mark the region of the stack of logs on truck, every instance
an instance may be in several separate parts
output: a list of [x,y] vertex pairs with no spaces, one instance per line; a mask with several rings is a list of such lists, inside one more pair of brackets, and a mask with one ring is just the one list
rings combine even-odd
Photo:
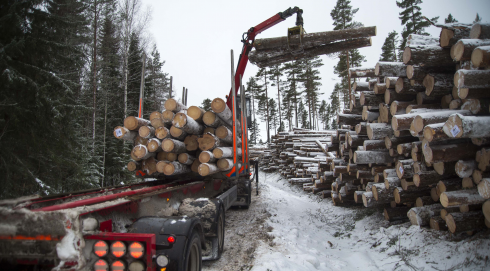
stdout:
[[441,28],[440,38],[412,35],[403,53],[403,62],[379,62],[372,68],[350,68],[350,76],[357,79],[354,85],[349,109],[338,115],[338,124],[343,126],[330,139],[326,138],[326,153],[335,153],[336,157],[318,158],[305,168],[303,158],[291,157],[288,148],[295,145],[296,138],[280,135],[275,140],[275,165],[286,162],[280,171],[293,183],[303,183],[304,189],[319,193],[325,198],[331,198],[334,204],[342,206],[360,205],[383,208],[385,219],[391,222],[409,220],[413,225],[428,226],[437,230],[448,230],[452,233],[464,232],[471,233],[490,226],[490,139],[490,24],[466,24],[456,23],[437,26]]
[[[128,171],[140,172],[139,176],[157,178],[176,176],[192,177],[193,173],[205,176],[228,172],[234,167],[233,152],[232,113],[223,99],[217,98],[212,101],[212,111],[205,111],[201,108],[196,106],[188,107],[170,97],[164,104],[166,110],[162,112],[152,112],[149,120],[131,116],[127,117],[124,121],[124,126],[119,126],[114,129],[114,137],[130,142],[133,146],[131,153],[131,160],[127,166]],[[242,155],[241,140],[237,136],[238,156]],[[237,127],[240,135],[241,127]],[[237,125],[241,124],[237,121]]]

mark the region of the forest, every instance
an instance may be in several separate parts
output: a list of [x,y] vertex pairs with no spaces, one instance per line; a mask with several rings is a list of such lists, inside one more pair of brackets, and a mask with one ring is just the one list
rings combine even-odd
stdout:
[[[175,95],[170,86],[170,74],[162,71],[165,61],[161,59],[157,44],[152,43],[145,27],[151,19],[151,13],[143,7],[141,0],[28,0],[24,1],[6,0],[0,10],[0,198],[9,198],[37,193],[46,195],[121,184],[136,181],[132,173],[125,170],[129,157],[132,146],[119,140],[114,140],[113,130],[126,116],[137,115],[143,62],[144,66],[145,118],[153,111],[163,111],[163,101]],[[337,128],[336,115],[349,106],[349,93],[354,80],[349,80],[348,67],[361,67],[366,58],[356,49],[330,56],[338,61],[333,69],[342,82],[336,84],[328,101],[319,99],[322,95],[320,68],[323,64],[321,57],[299,60],[263,69],[246,81],[246,90],[251,99],[254,113],[249,142],[261,143],[260,121],[266,123],[267,142],[272,134],[298,127],[321,130]],[[401,36],[394,31],[389,34],[382,48],[381,61],[400,61],[400,55],[410,34],[426,34],[423,30],[431,24],[423,19],[419,5],[422,0],[404,0],[396,3],[400,8],[400,19],[405,28]],[[362,27],[363,23],[353,20],[358,9],[352,7],[349,0],[338,0],[330,13],[335,30]],[[207,99],[202,102],[203,109],[207,111],[211,101]],[[445,23],[457,21],[450,13]]]

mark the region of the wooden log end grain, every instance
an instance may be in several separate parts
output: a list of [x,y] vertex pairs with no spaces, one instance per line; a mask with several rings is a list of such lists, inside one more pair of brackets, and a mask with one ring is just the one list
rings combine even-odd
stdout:
[[158,161],[156,165],[156,168],[159,173],[164,173],[165,164],[166,166],[169,162],[170,161],[161,160],[163,161]]
[[168,122],[172,122],[173,119],[175,115],[175,113],[169,110],[165,110],[164,112],[163,110],[161,117],[163,121]]
[[165,127],[161,126],[163,127],[158,127],[155,131],[155,137],[162,140],[170,136],[171,135],[169,129]]
[[475,230],[485,227],[485,219],[484,215],[480,212],[470,212],[466,213],[451,213],[446,216],[446,221],[448,228],[451,233],[461,232]]
[[180,129],[184,127],[187,123],[187,115],[184,113],[177,113],[174,118],[172,122],[173,126]]
[[146,126],[141,126],[138,131],[139,135],[140,136],[144,138],[150,138],[154,136],[155,129],[154,127]]
[[182,110],[187,109],[187,107],[181,103],[176,100],[172,98],[165,100],[164,106],[166,110],[172,111],[176,113]]
[[177,138],[175,139],[184,140],[187,135],[187,133],[181,129],[174,126],[172,126],[169,131],[172,137]]
[[219,98],[216,98],[212,101],[211,106],[213,111],[217,113],[219,113],[223,112],[226,108],[227,107],[226,103],[223,99]]
[[130,161],[129,163],[128,161],[127,167],[128,171],[132,171],[131,172],[135,171],[139,169],[141,169],[141,164],[135,161]]
[[140,128],[141,126],[150,125],[151,125],[150,121],[140,118],[132,116],[129,116],[125,118],[124,123],[124,127],[125,127],[129,130],[136,130]]
[[213,153],[212,153],[208,151],[204,151],[202,152],[201,152],[199,156],[199,160],[201,163],[205,163],[209,162],[213,157],[214,159],[214,157]]
[[195,106],[190,106],[187,110],[187,115],[193,119],[193,120],[197,121],[201,121],[204,113],[205,113],[205,111],[199,107]]

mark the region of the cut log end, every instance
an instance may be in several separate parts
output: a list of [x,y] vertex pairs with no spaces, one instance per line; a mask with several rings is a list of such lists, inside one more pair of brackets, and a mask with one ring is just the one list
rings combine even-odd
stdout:
[[162,143],[162,149],[166,152],[171,152],[174,148],[174,142],[171,140],[165,139]]
[[187,123],[187,115],[183,113],[177,113],[174,118],[172,122],[173,125],[178,128],[183,128]]
[[187,115],[192,118],[192,119],[197,121],[198,120],[202,119],[202,117],[204,113],[204,111],[200,108],[196,106],[190,106],[187,111]]
[[223,155],[223,151],[219,148],[215,148],[212,152],[214,156],[215,157],[219,159],[222,158]]
[[402,58],[404,63],[407,64],[411,59],[411,48],[409,47],[405,47],[403,54],[403,58]]
[[219,113],[223,112],[226,108],[226,102],[222,99],[220,98],[216,98],[212,101],[211,106],[213,111],[217,113]]

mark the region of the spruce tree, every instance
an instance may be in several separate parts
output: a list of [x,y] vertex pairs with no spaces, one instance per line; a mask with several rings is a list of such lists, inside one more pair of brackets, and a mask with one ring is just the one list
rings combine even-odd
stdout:
[[302,60],[303,73],[299,74],[304,86],[304,91],[303,91],[306,103],[308,107],[308,111],[309,123],[311,125],[310,129],[314,129],[313,125],[315,122],[316,113],[317,109],[318,98],[322,93],[319,92],[319,87],[321,86],[320,79],[321,81],[320,73],[318,69],[319,67],[323,66],[322,60],[318,57],[314,57]]
[[252,124],[250,130],[250,140],[249,138],[250,143],[257,144],[257,138],[261,137],[260,136],[260,128],[255,118],[253,121],[252,119]]
[[258,96],[259,98],[261,88],[260,87],[256,82],[256,81],[254,77],[250,77],[248,83],[247,81],[246,93],[250,93],[251,95],[252,115],[252,121],[255,121],[256,119],[256,114],[255,105],[258,101]]
[[447,18],[445,18],[445,22],[446,24],[451,23],[457,22],[459,21],[455,19],[451,14],[450,12]]
[[[399,8],[403,9],[403,11],[399,13],[402,26],[404,24],[404,29],[402,33],[402,40],[399,49],[401,54],[405,49],[408,37],[410,34],[429,35],[424,29],[432,24],[426,20],[422,18],[422,14],[420,4],[422,4],[422,0],[402,0],[401,2],[397,1],[396,3]],[[437,22],[439,16],[438,16],[431,19],[432,22]]]
[[278,109],[279,119],[282,119],[281,112],[281,94],[283,90],[283,86],[284,82],[282,82],[281,78],[283,75],[283,68],[281,64],[277,65],[275,65],[270,67],[268,74],[269,74],[269,80],[272,82],[271,87],[277,87],[277,99]]
[[473,20],[473,24],[480,22],[482,19],[477,12],[474,22]]
[[201,105],[202,109],[206,111],[211,111],[211,105],[212,101],[208,98],[205,98],[207,99],[204,99]]
[[398,33],[395,31],[391,31],[388,35],[382,47],[382,51],[381,56],[379,61],[397,62],[397,41],[398,43],[397,37]]
[[129,49],[128,68],[128,79],[127,84],[128,88],[127,95],[127,112],[128,116],[138,116],[139,103],[140,91],[141,78],[142,64],[142,54],[143,52],[140,46],[140,42],[139,38],[135,32],[131,36]]

